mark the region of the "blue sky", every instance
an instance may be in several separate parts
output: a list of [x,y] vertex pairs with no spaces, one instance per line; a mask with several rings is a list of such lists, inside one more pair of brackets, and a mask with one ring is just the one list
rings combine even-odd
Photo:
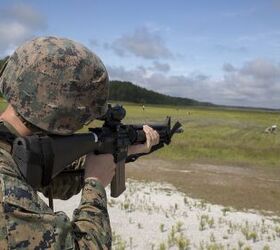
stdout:
[[147,88],[171,95],[192,98],[203,101],[208,101],[220,104],[280,108],[280,0],[206,1],[199,0],[195,1],[177,0],[173,1],[153,0],[132,1],[124,0],[115,1],[103,0],[63,0],[57,1],[19,0],[0,0],[0,57],[9,54],[24,41],[40,35],[53,35],[65,37],[81,42],[94,51],[101,58],[108,69],[111,79],[126,80]]

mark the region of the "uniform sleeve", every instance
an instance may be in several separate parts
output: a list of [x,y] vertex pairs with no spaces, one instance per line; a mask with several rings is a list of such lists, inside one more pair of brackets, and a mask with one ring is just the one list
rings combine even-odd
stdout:
[[45,187],[41,187],[38,191],[43,193],[45,197],[49,197],[49,192],[51,187],[52,194],[53,199],[59,199],[66,200],[70,198],[74,195],[78,194],[81,190],[84,184],[84,169],[83,167],[85,159],[85,156],[83,156],[65,168],[66,169],[54,178],[49,186]]
[[107,201],[105,189],[103,187],[100,183],[92,178],[87,178],[85,181],[85,185],[83,189],[81,201],[79,207],[74,211],[73,218],[73,222],[75,226],[75,231],[76,241],[79,247],[78,249],[110,249],[112,240],[111,233],[110,222],[108,213],[107,208]]
[[21,250],[34,249],[80,249],[84,250],[93,249],[111,249],[111,231],[109,218],[107,210],[107,200],[105,190],[99,182],[93,179],[86,179],[81,198],[79,207],[74,212],[72,222],[64,212],[53,212],[43,201],[32,188],[23,181],[17,178],[0,173],[0,183],[1,181],[0,196],[2,201],[0,206],[1,226],[0,240],[1,244],[7,244],[9,249],[17,249]]
[[81,190],[84,184],[84,170],[73,170],[71,171],[63,172],[54,178],[49,186],[40,188],[39,189],[38,191],[43,193],[45,197],[49,197],[49,192],[51,187],[51,189],[53,198],[56,199],[66,200],[70,198],[74,195],[78,194]]

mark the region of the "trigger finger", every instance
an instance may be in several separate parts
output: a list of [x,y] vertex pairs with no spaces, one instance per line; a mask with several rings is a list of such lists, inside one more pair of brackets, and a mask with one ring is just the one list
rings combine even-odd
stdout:
[[157,145],[160,141],[160,136],[158,132],[156,130],[155,132],[156,139],[156,143]]
[[154,131],[152,131],[150,135],[151,135],[151,140],[154,145],[157,139],[157,137]]
[[151,138],[150,134],[147,133],[146,136],[146,144],[148,149],[150,149],[151,145]]

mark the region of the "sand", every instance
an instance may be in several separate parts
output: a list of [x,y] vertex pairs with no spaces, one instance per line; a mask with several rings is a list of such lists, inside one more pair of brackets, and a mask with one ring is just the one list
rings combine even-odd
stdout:
[[[127,180],[127,190],[119,197],[115,199],[110,197],[108,191],[108,208],[111,220],[113,235],[113,249],[206,249],[280,249],[280,218],[271,214],[270,216],[261,214],[257,211],[237,211],[232,208],[208,203],[204,201],[190,198],[183,193],[177,191],[175,187],[167,183],[147,182],[141,182],[133,180]],[[80,199],[80,193],[67,201],[54,200],[55,211],[65,211],[71,219],[73,210],[78,206]]]

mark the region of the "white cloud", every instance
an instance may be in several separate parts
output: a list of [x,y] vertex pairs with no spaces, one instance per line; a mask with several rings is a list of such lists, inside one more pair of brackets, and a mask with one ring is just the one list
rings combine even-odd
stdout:
[[275,78],[280,79],[280,65],[273,64],[272,62],[259,58],[245,64],[245,66],[241,69],[241,73],[247,76],[252,76],[255,80],[262,79],[266,80],[275,79]]
[[169,95],[184,97],[226,105],[246,106],[276,108],[280,108],[280,65],[276,64],[264,59],[255,59],[244,64],[241,68],[237,68],[229,64],[224,64],[224,76],[220,79],[214,79],[198,72],[187,75],[189,76],[179,75],[169,75],[155,71],[150,72],[151,68],[137,68],[133,70],[127,70],[122,67],[114,68],[108,66],[108,69],[111,79],[130,81],[141,86]]
[[152,65],[151,70],[159,71],[164,72],[168,72],[170,69],[170,65],[166,63],[161,63],[157,61],[154,61],[153,63],[153,67]]
[[[111,44],[110,43],[110,48],[118,55],[123,57],[131,54],[137,57],[140,57],[146,59],[161,59],[172,58],[173,56],[170,50],[166,47],[162,38],[158,33],[159,32],[149,30],[147,27],[142,27],[137,29],[131,34],[126,34],[117,39]],[[107,46],[108,48],[108,43]]]
[[20,4],[15,5],[11,5],[0,9],[0,55],[4,55],[8,53],[21,43],[26,40],[33,36],[37,32],[43,30],[47,27],[46,21],[43,15],[32,7],[25,4],[26,5]]

